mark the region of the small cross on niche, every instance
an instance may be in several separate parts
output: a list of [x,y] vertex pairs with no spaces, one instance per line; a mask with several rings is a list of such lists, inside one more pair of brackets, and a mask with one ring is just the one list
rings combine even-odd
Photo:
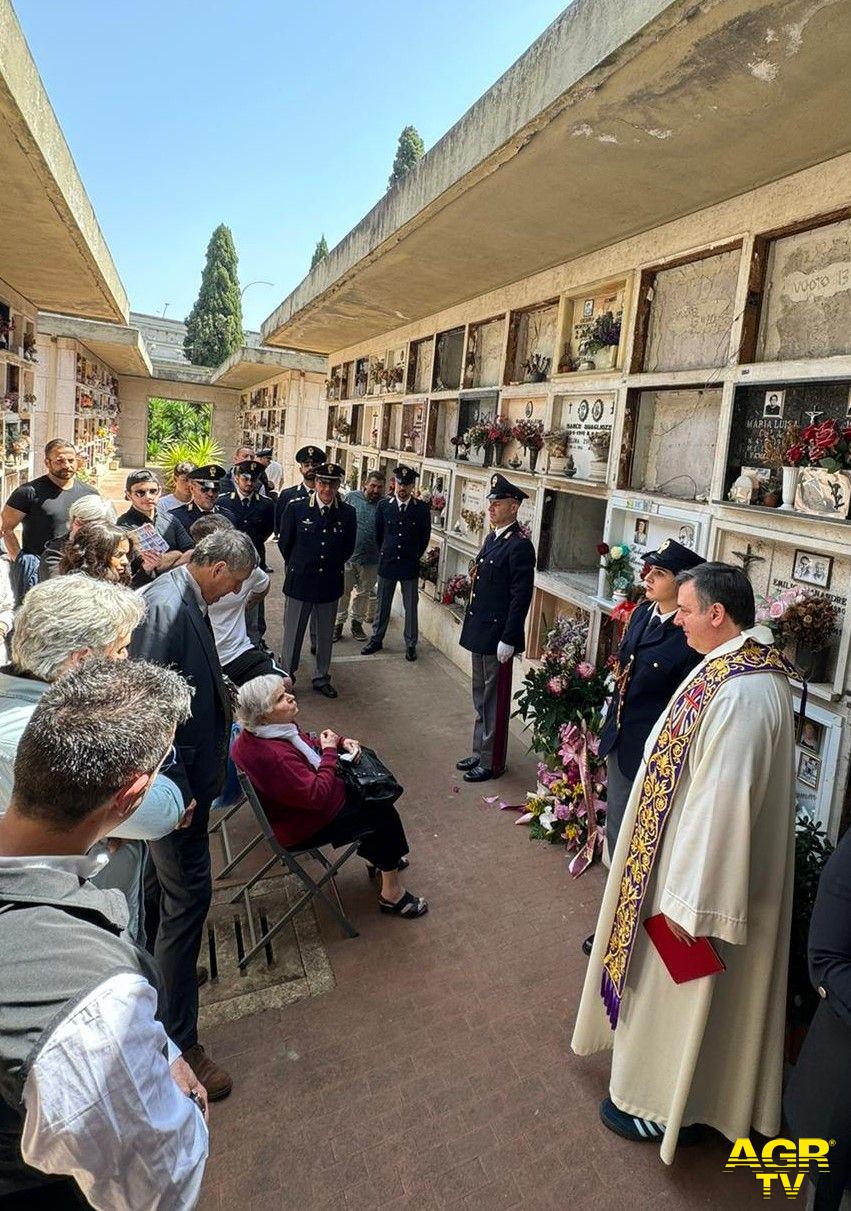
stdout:
[[749,571],[751,564],[765,561],[765,557],[758,555],[753,550],[749,542],[745,551],[733,551],[732,553],[742,564],[742,570],[749,578]]

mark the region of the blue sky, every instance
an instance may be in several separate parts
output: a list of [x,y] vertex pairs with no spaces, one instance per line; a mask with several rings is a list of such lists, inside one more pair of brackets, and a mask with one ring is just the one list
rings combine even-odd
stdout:
[[274,286],[255,286],[244,293],[245,326],[256,327],[306,274],[315,244],[323,230],[332,248],[383,195],[401,127],[415,124],[429,148],[559,14],[567,0],[524,0],[523,4],[493,4],[491,0],[432,0],[427,4],[381,0],[316,0],[300,3],[149,0],[143,5],[103,0],[58,4],[53,0],[14,0],[17,14],[135,310],[184,318],[196,297],[207,240],[219,221],[232,227],[239,256],[241,284],[264,278]]

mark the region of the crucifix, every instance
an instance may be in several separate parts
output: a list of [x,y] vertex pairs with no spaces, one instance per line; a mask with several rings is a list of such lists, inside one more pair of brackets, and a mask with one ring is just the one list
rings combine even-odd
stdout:
[[750,566],[752,563],[765,561],[765,557],[759,555],[753,552],[750,542],[748,543],[745,552],[733,551],[732,554],[741,561],[743,572],[748,576]]
[[804,411],[804,415],[808,416],[810,425],[815,424],[816,417],[822,415],[822,411],[815,410]]

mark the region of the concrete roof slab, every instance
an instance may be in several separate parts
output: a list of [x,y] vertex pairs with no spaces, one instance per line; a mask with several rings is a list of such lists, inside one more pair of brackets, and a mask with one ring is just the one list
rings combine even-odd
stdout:
[[851,0],[681,0],[622,4],[621,0],[576,0],[530,49],[263,323],[265,343],[331,352],[371,339],[387,331],[846,152],[851,148],[851,92],[846,85],[851,36]]
[[134,327],[50,313],[40,312],[38,318],[38,329],[40,333],[77,340],[118,374],[143,376],[152,374],[152,365],[140,331]]
[[243,346],[233,354],[214,371],[210,380],[212,384],[244,390],[264,381],[279,373],[289,370],[327,374],[328,365],[326,356],[287,349],[272,349]]
[[0,180],[3,184],[3,220],[0,226],[0,262],[5,280],[38,308],[122,323],[128,317],[128,300],[89,200],[9,0],[0,0]]

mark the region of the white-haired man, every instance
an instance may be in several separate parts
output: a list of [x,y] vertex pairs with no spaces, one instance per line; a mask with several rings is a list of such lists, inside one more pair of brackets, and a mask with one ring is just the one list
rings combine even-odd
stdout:
[[116,512],[111,502],[96,494],[90,494],[79,498],[71,504],[68,514],[69,525],[67,532],[51,540],[46,544],[39,561],[38,572],[38,581],[42,582],[56,574],[65,546],[69,540],[74,538],[83,526],[93,521],[116,522]]

